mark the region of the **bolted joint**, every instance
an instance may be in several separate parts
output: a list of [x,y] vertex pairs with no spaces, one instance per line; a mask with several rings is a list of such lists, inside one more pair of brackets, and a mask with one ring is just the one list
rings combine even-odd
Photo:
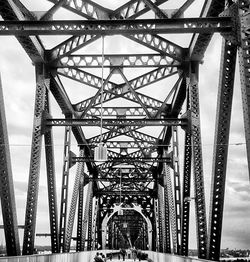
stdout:
[[47,119],[52,119],[52,115],[51,115],[45,110],[43,110],[42,115],[41,128],[41,132],[43,135],[48,132],[51,131],[52,127],[53,126],[48,126],[47,123]]
[[76,157],[76,154],[71,151],[69,153],[69,168],[70,168],[76,164],[76,159],[75,161]]
[[192,123],[191,112],[192,111],[188,110],[179,118],[184,119],[186,119],[187,122],[186,125],[180,127],[184,130],[184,131],[190,134],[191,132],[191,125]]
[[241,24],[241,30],[239,30],[239,38],[242,39],[248,38],[250,34],[250,12],[248,11],[249,12],[245,12],[241,15],[240,19],[242,20],[240,20]]
[[220,14],[219,16],[222,17],[231,17],[232,21],[232,31],[229,33],[221,33],[222,36],[227,40],[231,42],[236,45],[240,45],[241,33],[240,26],[240,22],[238,9],[238,5],[235,3],[234,3]]

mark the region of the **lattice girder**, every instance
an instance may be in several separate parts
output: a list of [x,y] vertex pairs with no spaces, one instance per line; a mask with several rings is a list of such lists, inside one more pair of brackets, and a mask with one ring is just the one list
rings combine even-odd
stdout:
[[[79,211],[77,237],[77,249],[82,251],[88,234],[88,250],[92,249],[100,239],[100,220],[120,201],[131,204],[137,202],[142,206],[144,214],[148,216],[153,225],[156,246],[160,251],[171,252],[170,234],[172,234],[173,252],[187,256],[188,250],[190,181],[191,157],[194,165],[194,188],[196,209],[198,253],[199,258],[218,260],[221,233],[224,196],[226,157],[227,150],[217,147],[214,162],[214,187],[211,192],[213,200],[211,210],[209,240],[207,236],[200,127],[199,116],[198,80],[198,66],[214,33],[220,33],[228,39],[224,48],[227,64],[221,73],[221,77],[231,81],[230,86],[221,82],[222,96],[220,102],[221,109],[218,114],[216,139],[222,144],[227,143],[230,118],[229,109],[224,106],[231,104],[236,46],[231,44],[229,39],[240,40],[239,55],[241,74],[245,127],[248,158],[250,163],[249,93],[248,83],[249,73],[249,1],[241,0],[237,2],[241,20],[239,26],[233,14],[227,8],[223,18],[219,16],[232,1],[223,1],[217,0],[205,1],[200,17],[191,17],[180,18],[194,0],[187,0],[175,10],[163,10],[161,6],[168,0],[132,0],[113,10],[104,7],[94,1],[58,0],[48,0],[55,5],[39,17],[34,15],[17,0],[0,0],[0,13],[4,21],[0,21],[0,35],[14,35],[22,45],[34,64],[38,62],[47,63],[48,75],[51,79],[50,87],[45,79],[47,73],[37,77],[37,87],[28,195],[27,200],[23,254],[33,254],[41,148],[41,138],[44,133],[46,145],[53,143],[51,126],[66,126],[62,192],[60,220],[60,235],[58,241],[55,187],[53,149],[47,146],[46,151],[51,227],[52,251],[57,252],[60,244],[60,251],[69,252],[77,198],[79,193]],[[105,53],[103,65],[102,55],[88,53],[103,35],[111,37],[118,34],[128,39],[126,43],[143,48],[141,53],[133,52],[126,54]],[[178,152],[178,140],[173,140],[173,147],[176,153],[171,160],[162,153],[170,146],[172,126],[181,126],[186,130],[183,194],[183,209],[180,208],[180,190]],[[84,179],[77,173],[68,225],[66,233],[67,200],[69,168],[74,161],[80,166],[87,164],[89,175],[84,174]],[[94,96],[87,95],[84,89],[76,98],[71,90],[64,88],[64,82],[69,79],[97,90]],[[51,91],[66,118],[53,118],[46,106],[46,91]],[[93,149],[99,142],[104,142],[109,147],[107,163],[95,163],[93,159]],[[146,247],[145,223],[135,221],[131,218],[129,229],[137,232],[131,238],[135,241],[137,234],[140,245]],[[70,37],[49,50],[45,50],[40,36],[51,36],[70,35]],[[188,48],[167,40],[168,34],[189,34],[194,35]],[[59,12],[62,7],[82,18],[78,20],[50,20],[55,12]],[[85,150],[85,155],[75,158],[69,150],[71,129],[81,150]],[[117,247],[119,241],[125,241],[125,231],[115,220],[111,229],[117,237],[110,246]],[[107,209],[98,216],[98,207],[92,212],[94,196],[100,200],[109,197],[113,200],[100,207]],[[89,210],[85,209],[83,222],[83,187],[85,183],[89,185],[86,199]],[[109,74],[103,79],[91,71],[97,72],[101,68],[110,68]],[[107,130],[99,135],[86,129],[91,126],[95,128],[101,126]],[[174,184],[170,178],[166,164],[174,163]],[[180,119],[180,113],[183,105],[189,98],[187,114]],[[126,75],[131,67],[140,72],[137,77]],[[161,90],[156,86],[175,77],[170,86],[164,83]],[[160,205],[149,203],[147,198],[158,198]],[[112,106],[117,100],[133,106]],[[123,175],[123,183],[119,186],[118,171]],[[148,135],[148,129],[154,128],[155,135]],[[144,18],[154,15],[159,18]],[[120,196],[121,185],[124,195]],[[162,96],[158,91],[164,91]]]
[[34,247],[36,219],[37,208],[38,194],[39,177],[40,171],[41,149],[42,139],[42,129],[43,113],[45,106],[46,89],[49,88],[49,80],[44,78],[42,74],[43,69],[43,65],[37,65],[37,82],[35,103],[33,128],[32,143],[31,158],[30,162],[29,181],[28,187],[26,208],[25,223],[24,235],[23,242],[23,255],[33,254]]
[[[106,35],[122,34],[126,35],[137,34],[146,34],[149,32],[153,34],[200,33],[231,32],[233,24],[230,17],[224,17],[216,18],[210,17],[208,18],[193,18],[171,19],[171,23],[169,19],[155,19],[127,20],[93,20],[87,21],[83,20],[71,21],[29,21],[0,21],[0,35],[6,35],[27,36],[36,34],[43,35],[90,35],[103,34],[104,30]],[[175,27],[171,26],[174,22]],[[18,30],[22,27],[22,31]]]
[[101,55],[69,55],[60,59],[55,63],[51,63],[51,66],[57,68],[101,68],[103,63],[104,69],[105,68],[120,67],[124,68],[129,67],[137,68],[136,67],[178,67],[181,65],[179,61],[175,61],[174,59],[171,59],[167,56],[156,54],[134,54],[128,55],[126,54],[112,55],[104,54],[104,63]]

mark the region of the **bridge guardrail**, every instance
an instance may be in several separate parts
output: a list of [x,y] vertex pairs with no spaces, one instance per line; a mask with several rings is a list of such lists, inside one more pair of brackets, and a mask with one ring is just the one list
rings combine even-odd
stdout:
[[97,252],[101,252],[106,255],[107,254],[112,253],[119,252],[119,250],[92,250],[94,251],[75,252],[70,253],[50,254],[39,254],[26,256],[0,257],[0,262],[79,262],[92,262],[95,260],[93,260]]
[[189,257],[179,256],[170,254],[155,252],[146,250],[142,252],[146,252],[144,253],[148,254],[148,258],[152,260],[154,262],[200,262],[210,262],[212,261],[201,259]]

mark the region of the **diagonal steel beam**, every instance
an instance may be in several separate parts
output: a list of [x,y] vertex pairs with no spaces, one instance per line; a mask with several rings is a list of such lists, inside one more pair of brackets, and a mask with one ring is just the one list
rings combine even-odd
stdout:
[[73,36],[68,39],[64,41],[47,52],[47,57],[48,61],[54,63],[58,60],[61,59],[66,56],[71,54],[84,47],[92,43],[100,38],[101,37],[96,35],[92,35],[84,34],[86,35]]
[[[79,1],[71,0],[67,0],[67,2],[63,4],[63,7],[68,10],[78,15],[88,19],[105,19],[109,18],[110,14],[112,11],[109,9],[105,8],[102,6],[90,0]],[[56,4],[61,0],[47,0],[55,4]]]
[[[103,91],[101,87],[94,96],[89,99],[90,100],[89,102],[82,113],[81,112],[80,118],[81,118],[85,117],[88,111],[93,105],[97,103],[101,103],[105,101],[103,98],[104,98],[103,93]],[[107,82],[108,84],[109,80],[113,74],[114,72],[114,70],[111,70],[107,78],[105,79],[103,84],[103,88],[105,88],[106,84]]]
[[143,1],[145,4],[145,6],[148,6],[155,14],[158,18],[168,18],[168,17],[154,2],[153,4],[151,0],[143,0]]
[[4,225],[4,231],[6,246],[6,252],[8,256],[15,256],[20,255],[20,247],[18,230],[17,217],[15,198],[14,189],[14,185],[12,171],[10,153],[8,134],[7,128],[7,124],[5,112],[4,100],[1,79],[0,77],[0,194],[2,217]]
[[[113,11],[111,18],[114,19],[133,19],[137,18],[142,15],[149,11],[150,11],[150,7],[146,5],[145,4],[143,0],[132,0],[121,6]],[[169,0],[160,0],[156,1],[155,5],[158,6],[168,1]]]
[[151,119],[151,116],[148,110],[147,109],[147,108],[142,101],[139,96],[132,87],[126,77],[123,73],[121,69],[118,69],[118,71],[122,77],[128,87],[130,91],[130,95],[131,93],[134,99],[135,98],[134,102],[139,103],[144,110],[144,111],[149,119],[150,117]]
[[222,48],[221,61],[220,76],[219,80],[217,109],[216,120],[216,126],[214,142],[213,166],[211,184],[212,182],[211,194],[210,209],[209,232],[209,237],[208,260],[218,260],[220,256],[220,247],[221,241],[224,200],[226,177],[227,160],[229,140],[229,136],[231,115],[234,84],[234,80],[237,51],[237,46],[223,39]]
[[[135,127],[135,128],[127,130],[125,134],[125,132],[121,132],[116,129],[112,130],[112,132],[108,132],[103,134],[103,141],[106,143],[108,140],[109,139],[117,137],[124,134],[131,137],[131,138],[136,137],[136,139],[142,141],[142,142],[157,143],[157,138],[148,135],[140,132],[137,129],[140,127]],[[88,140],[88,141],[90,144],[95,143],[100,143],[100,136],[98,135],[99,136],[95,136],[89,139]]]
[[[153,83],[165,78],[170,77],[178,73],[178,71],[173,71],[166,68],[158,68],[134,79],[129,81],[131,85],[135,90]],[[70,79],[78,81],[78,82],[86,84],[99,89],[101,88],[101,78],[94,75],[86,72],[82,70],[70,69],[58,69],[58,74],[66,77]],[[104,101],[109,101],[112,99],[120,97],[126,97],[128,100],[133,101],[133,97],[128,92],[128,88],[126,84],[118,85],[112,82],[108,81],[106,86],[106,90],[104,90]],[[158,108],[162,106],[162,102],[144,95],[138,93],[138,95],[143,102],[149,107],[153,107]],[[80,102],[74,105],[74,109],[79,112],[83,110],[87,105],[91,98]],[[96,105],[100,104],[100,100]]]
[[[191,59],[195,61],[200,61],[204,58],[204,54],[211,40],[213,34],[208,32],[202,32],[199,34],[194,34],[190,43],[189,48],[191,56]],[[201,13],[200,17],[218,17],[219,14],[224,10],[225,6],[225,0],[210,0],[205,3],[205,4]]]
[[185,12],[186,8],[187,10],[188,8],[195,0],[187,0],[172,16],[172,18],[175,18],[182,17],[184,12]]
[[53,6],[52,7],[52,8],[47,11],[40,19],[41,20],[50,20],[56,11],[63,5],[68,1],[66,0],[60,0]]
[[[28,19],[33,19],[33,15],[25,7],[20,1],[16,0],[0,0],[0,14],[4,20],[12,21],[16,21]],[[29,56],[33,63],[41,62],[45,60],[44,57],[44,48],[39,38],[35,36],[16,36],[17,39],[24,49],[25,51]]]

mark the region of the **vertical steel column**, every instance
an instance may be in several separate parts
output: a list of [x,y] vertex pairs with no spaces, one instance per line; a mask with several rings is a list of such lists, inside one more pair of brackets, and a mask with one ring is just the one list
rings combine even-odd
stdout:
[[180,181],[179,162],[179,153],[178,134],[178,130],[176,126],[172,126],[172,136],[173,156],[173,160],[174,180],[174,193],[175,207],[176,221],[177,249],[177,254],[180,255],[181,232],[181,202],[180,185]]
[[[46,129],[44,134],[45,148],[46,165],[47,173],[47,179],[48,195],[49,211],[50,223],[51,245],[51,249],[52,253],[58,253],[59,251],[59,245],[58,224],[58,220],[57,201],[56,184],[55,173],[54,150],[53,136],[52,129]],[[50,114],[49,92],[46,89],[45,106],[45,113]]]
[[205,198],[204,185],[202,151],[201,139],[200,124],[199,97],[198,88],[198,70],[199,66],[198,62],[191,62],[190,66],[189,79],[186,80],[189,86],[189,98],[190,104],[191,122],[192,144],[192,153],[194,169],[194,184],[195,198],[197,234],[198,256],[200,258],[206,258],[207,252],[207,230],[206,211]]
[[154,201],[154,216],[155,226],[155,230],[153,230],[153,233],[155,234],[152,234],[153,240],[152,242],[154,243],[153,251],[158,251],[159,249],[159,225],[158,208],[158,202],[156,198]]
[[[65,252],[69,252],[70,251],[70,247],[73,229],[74,222],[76,210],[77,201],[79,190],[80,181],[80,177],[83,175],[84,169],[84,162],[78,162],[77,170],[76,172],[75,179],[74,183],[72,196],[70,208],[67,225],[65,240],[65,247],[64,245]],[[84,150],[80,148],[79,157],[84,157]]]
[[189,131],[187,130],[185,134],[185,142],[184,155],[183,186],[183,196],[182,217],[182,226],[181,235],[182,239],[181,242],[181,255],[184,256],[188,256],[189,246],[189,231],[190,209],[190,197],[191,175],[191,162],[192,156],[191,139],[191,135]]
[[163,164],[164,180],[164,186],[166,186],[166,188],[168,196],[168,207],[170,215],[169,217],[170,217],[171,228],[172,238],[173,251],[176,255],[177,253],[177,234],[176,217],[175,206],[173,193],[172,184],[170,173],[170,167],[165,163]]
[[7,126],[5,113],[4,100],[2,88],[1,77],[0,80],[0,194],[2,210],[5,238],[7,254],[9,256],[13,256],[20,255],[20,247],[18,229],[16,209],[12,171],[11,164],[8,136]]
[[231,115],[232,103],[234,84],[234,76],[237,51],[237,46],[228,41],[223,38],[222,46],[221,63],[218,92],[217,103],[217,110],[215,131],[212,173],[212,184],[210,206],[208,250],[208,260],[219,260],[220,254],[221,235],[223,214],[226,173],[228,150],[229,135]]
[[61,197],[60,218],[60,223],[59,230],[60,228],[59,235],[59,248],[61,253],[61,251],[65,252],[66,229],[67,210],[68,194],[68,182],[69,178],[70,158],[70,153],[71,133],[71,128],[72,127],[69,126],[65,127],[64,148],[64,157],[63,162],[64,160],[63,169],[62,180]]
[[[98,232],[98,226],[97,224],[98,220],[98,216],[97,218],[99,209],[99,203],[98,199],[95,199],[94,206],[95,204],[94,209],[94,215],[92,225],[92,250],[94,250],[98,248],[96,244],[97,244],[97,240],[98,240],[97,236]],[[113,228],[111,227],[112,235],[113,233]]]
[[93,183],[91,180],[88,185],[87,195],[85,205],[84,215],[83,224],[83,232],[82,234],[84,246],[85,246],[86,236],[87,229],[88,223],[89,214],[90,212],[92,213],[93,190]]
[[83,209],[84,191],[84,175],[82,174],[80,178],[79,188],[78,207],[78,213],[77,230],[77,235],[76,250],[77,252],[82,251],[84,251],[84,245],[85,237],[83,242]]
[[38,192],[39,185],[40,165],[41,156],[42,136],[43,115],[45,103],[46,85],[48,89],[49,80],[45,79],[43,73],[43,66],[39,64],[40,65],[36,65],[36,92],[35,101],[34,118],[32,140],[31,157],[30,164],[29,177],[27,197],[26,208],[25,223],[23,243],[23,255],[28,255],[33,254],[34,246],[35,235],[36,221],[37,208]]
[[164,239],[165,237],[164,246],[164,252],[167,253],[171,253],[171,240],[170,235],[171,237],[170,222],[170,214],[169,216],[170,211],[168,193],[168,189],[166,175],[166,166],[164,163],[163,168],[163,175],[164,193],[164,205],[165,227],[165,234]]
[[249,82],[250,74],[250,64],[249,59],[250,45],[250,41],[249,28],[250,30],[249,18],[250,4],[248,0],[238,0],[239,10],[239,15],[241,27],[241,44],[239,48],[239,54],[238,52],[239,57],[240,73],[241,86],[242,100],[243,110],[244,124],[245,132],[246,144],[248,163],[248,172],[250,178],[250,80]]
[[163,217],[164,219],[163,212],[163,197],[162,186],[158,184],[158,216],[158,220],[159,236],[159,245],[158,250],[159,252],[163,252],[163,245],[164,241],[163,236]]
[[116,233],[115,230],[115,225],[113,221],[112,223],[112,238],[111,245],[111,249],[115,249],[115,243],[114,245],[116,236],[115,233]]
[[91,250],[92,238],[92,231],[93,223],[92,219],[93,215],[92,217],[93,209],[93,182],[91,182],[89,183],[90,193],[90,198],[88,203],[85,204],[89,204],[84,208],[88,208],[89,209],[88,214],[88,235],[87,250]]

